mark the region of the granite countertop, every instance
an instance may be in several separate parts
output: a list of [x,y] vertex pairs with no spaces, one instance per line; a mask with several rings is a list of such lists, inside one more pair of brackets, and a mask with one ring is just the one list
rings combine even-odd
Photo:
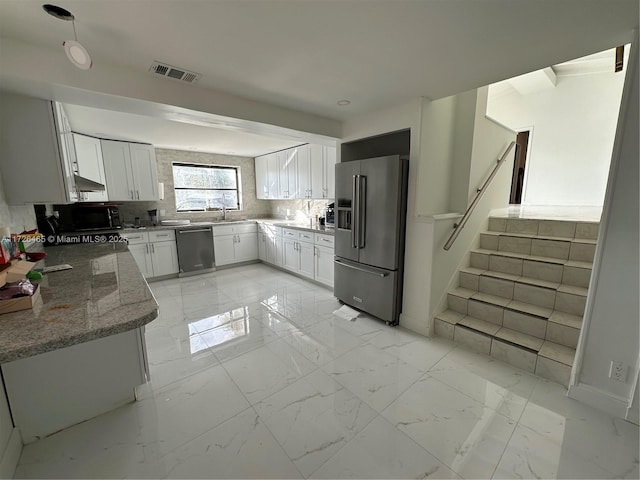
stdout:
[[261,223],[271,224],[288,228],[325,234],[328,235],[335,235],[335,228],[331,227],[323,226],[316,224],[312,226],[294,222],[290,220],[278,219],[257,219],[256,222]]
[[39,285],[41,297],[31,309],[0,315],[0,363],[5,363],[123,332],[145,325],[157,317],[158,305],[125,243],[99,243],[97,244],[67,245],[44,248],[48,255],[45,260],[38,263],[37,267],[69,263],[73,269],[45,274]]

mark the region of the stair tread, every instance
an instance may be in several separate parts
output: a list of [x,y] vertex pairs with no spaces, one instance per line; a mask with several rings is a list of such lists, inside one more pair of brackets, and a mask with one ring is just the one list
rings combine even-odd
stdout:
[[580,261],[572,260],[568,260],[565,264],[565,266],[579,268],[590,269],[590,271],[593,267],[593,264],[589,262]]
[[576,351],[575,349],[561,345],[545,340],[538,353],[542,357],[550,359],[569,366],[573,366],[573,363]]
[[580,287],[564,284],[563,284],[558,288],[558,292],[566,293],[576,295],[582,296],[586,297],[588,293],[588,289],[586,288]]
[[494,336],[499,339],[518,345],[537,352],[539,351],[545,340],[511,329],[505,327],[501,327]]
[[597,240],[592,239],[576,238],[572,240],[575,243],[587,244],[591,245],[595,245],[597,244]]
[[548,281],[534,278],[522,276],[515,280],[518,283],[536,286],[553,290],[557,290],[560,287],[561,283]]
[[553,309],[514,300],[513,300],[505,307],[511,310],[524,313],[545,319],[549,318],[553,311]]
[[566,259],[562,259],[553,257],[549,257],[536,255],[529,255],[526,259],[526,260],[539,262],[544,263],[548,263],[561,265],[565,265],[567,261]]
[[489,335],[494,336],[501,327],[502,326],[489,322],[470,316],[466,316],[465,318],[461,320],[458,324]]
[[504,307],[510,303],[511,299],[503,297],[493,295],[481,292],[474,292],[475,294],[471,298],[475,300],[500,306]]
[[554,323],[574,328],[580,329],[582,325],[582,317],[580,316],[567,313],[559,311],[554,311],[551,315],[548,320]]
[[488,270],[484,272],[483,271],[482,276],[489,277],[506,280],[510,281],[514,281],[514,282],[521,278],[520,276],[492,270]]
[[472,267],[463,267],[458,271],[475,275],[480,275],[488,271],[483,269]]
[[454,325],[456,324],[465,317],[465,315],[455,311],[451,310],[446,310],[434,316],[434,318],[445,322]]
[[550,263],[560,265],[565,265],[569,260],[564,259],[519,253],[485,249],[477,248],[479,249],[472,249],[471,252],[486,255],[490,255],[506,257],[539,262],[546,263]]
[[460,297],[467,299],[472,297],[473,295],[477,293],[476,291],[468,289],[461,287],[457,287],[450,291],[449,293],[454,295]]
[[572,237],[564,237],[558,236],[558,237],[546,235],[535,234],[508,232],[481,232],[484,233],[488,233],[497,234],[498,236],[502,236],[522,238],[538,239],[543,240],[562,241],[567,242],[578,241],[582,241],[582,239],[575,239]]

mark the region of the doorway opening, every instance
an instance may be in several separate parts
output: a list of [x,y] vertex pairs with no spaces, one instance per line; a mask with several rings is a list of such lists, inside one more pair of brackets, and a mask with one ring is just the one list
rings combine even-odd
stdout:
[[520,205],[522,201],[522,196],[523,192],[527,154],[530,132],[528,129],[517,134],[516,141],[515,159],[514,161],[511,186],[510,197],[509,203],[512,205]]

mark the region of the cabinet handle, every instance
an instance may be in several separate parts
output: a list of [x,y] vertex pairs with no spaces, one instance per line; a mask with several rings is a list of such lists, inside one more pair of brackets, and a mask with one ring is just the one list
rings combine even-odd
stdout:
[[145,244],[145,249],[147,254],[149,254],[150,253],[149,248],[149,244]]
[[237,243],[240,243],[240,239],[239,235],[236,235],[237,239]]
[[129,193],[129,195],[132,200],[134,199],[134,195],[133,190],[130,190]]
[[136,190],[136,197],[139,201],[140,198],[140,195],[138,190]]
[[331,241],[325,238],[320,239],[325,242],[327,242],[331,243]]

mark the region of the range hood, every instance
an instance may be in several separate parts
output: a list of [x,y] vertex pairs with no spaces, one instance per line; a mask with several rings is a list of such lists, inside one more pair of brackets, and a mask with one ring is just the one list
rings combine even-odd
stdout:
[[81,176],[74,174],[74,179],[77,190],[83,192],[92,192],[105,191],[105,185],[99,183]]

